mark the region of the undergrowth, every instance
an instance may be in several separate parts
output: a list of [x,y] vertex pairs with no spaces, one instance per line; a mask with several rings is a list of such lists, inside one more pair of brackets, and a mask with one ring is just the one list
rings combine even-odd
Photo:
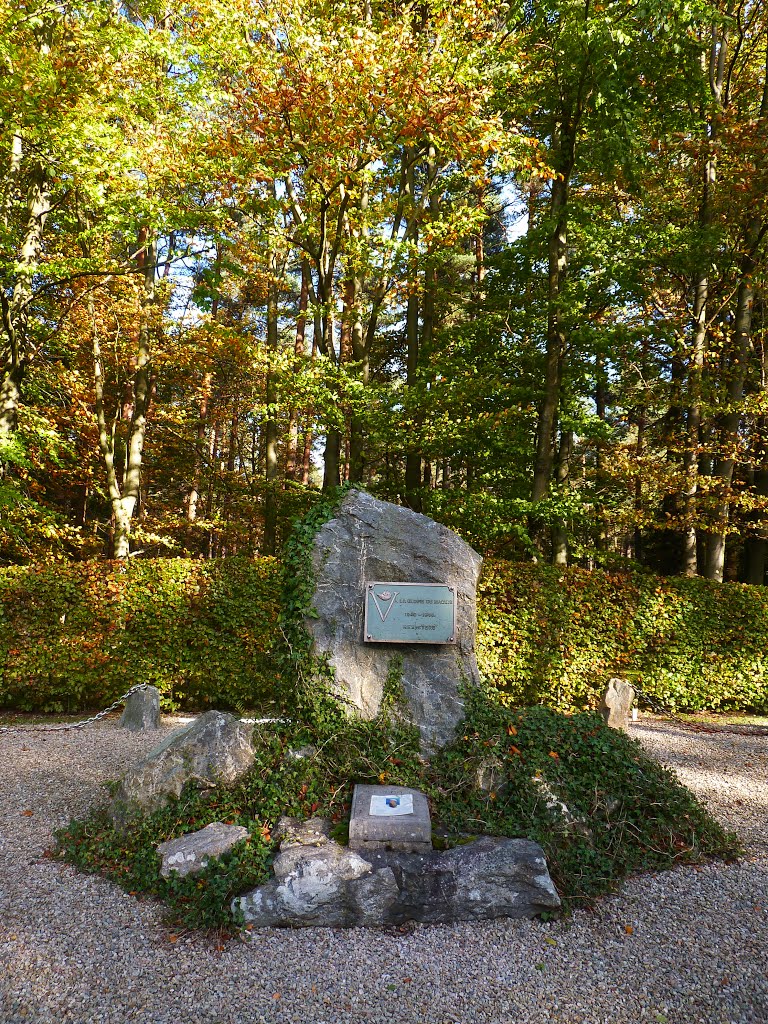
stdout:
[[[279,733],[263,727],[254,734],[255,765],[239,784],[204,794],[187,789],[178,801],[119,832],[101,811],[58,832],[58,855],[90,872],[102,872],[128,891],[159,897],[168,904],[173,921],[188,927],[231,928],[237,925],[228,908],[232,897],[267,880],[276,847],[272,833],[280,815],[329,817],[337,826],[334,835],[342,835],[349,815],[353,783],[384,783],[416,787],[428,793],[437,846],[448,846],[479,834],[529,838],[541,844],[565,908],[588,904],[632,872],[663,869],[712,857],[731,859],[740,852],[735,836],[726,833],[672,774],[647,756],[636,741],[605,726],[600,717],[589,712],[568,716],[540,706],[514,710],[500,707],[479,690],[469,695],[464,730],[453,745],[426,762],[419,757],[417,732],[390,712],[369,723],[345,717],[287,728]],[[205,826],[214,820],[247,826],[249,838],[201,874],[168,880],[159,875],[158,843]],[[558,801],[567,806],[568,817],[555,805]]]

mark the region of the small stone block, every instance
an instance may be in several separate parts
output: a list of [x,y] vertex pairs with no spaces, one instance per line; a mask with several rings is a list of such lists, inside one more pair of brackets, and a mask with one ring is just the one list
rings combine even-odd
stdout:
[[159,844],[157,848],[163,858],[160,873],[163,877],[169,877],[172,871],[182,876],[201,871],[211,859],[216,859],[233,848],[237,843],[248,837],[248,829],[241,826],[232,826],[219,822],[213,822],[196,832]]
[[430,813],[427,798],[422,792],[404,787],[392,786],[356,785],[354,789],[349,834],[349,849],[356,850],[387,849],[404,852],[427,852],[432,850]]
[[153,686],[148,686],[144,689],[135,691],[127,698],[124,711],[118,723],[119,727],[131,731],[157,730],[160,726],[160,713],[159,690]]

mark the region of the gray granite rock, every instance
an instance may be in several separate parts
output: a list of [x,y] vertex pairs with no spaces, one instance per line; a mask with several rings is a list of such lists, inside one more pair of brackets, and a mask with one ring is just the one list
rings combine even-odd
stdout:
[[318,846],[283,846],[274,863],[275,878],[232,902],[233,913],[242,912],[245,922],[257,928],[319,926],[324,927],[385,926],[412,921],[439,923],[511,917],[530,917],[559,908],[560,900],[550,878],[541,846],[526,840],[485,837],[444,853],[415,854],[384,850],[361,853],[351,851],[330,840]]
[[628,722],[631,710],[635,697],[635,690],[627,681],[619,678],[613,678],[609,681],[599,707],[600,712],[609,727],[626,731],[628,730]]
[[227,713],[208,711],[188,726],[171,734],[123,777],[109,807],[113,819],[120,825],[136,814],[151,812],[165,805],[171,798],[179,796],[187,781],[202,789],[234,782],[250,768],[255,757],[251,744],[253,725],[244,723]]
[[228,825],[221,822],[212,822],[202,829],[159,844],[157,848],[162,856],[161,875],[168,878],[173,871],[181,877],[198,872],[207,866],[210,860],[219,858],[223,854],[229,852],[235,845],[248,837],[249,833],[247,827]]
[[[327,656],[334,670],[338,693],[366,718],[375,717],[381,705],[384,684],[394,655],[402,658],[402,681],[410,717],[420,730],[423,753],[429,754],[450,742],[464,713],[459,691],[461,683],[475,684],[480,680],[475,655],[476,589],[482,558],[456,534],[427,517],[358,491],[349,491],[335,517],[321,528],[314,541],[313,564],[316,586],[312,604],[317,617],[306,619],[318,652]],[[367,644],[363,641],[365,583],[375,581],[438,583],[456,587],[457,619],[456,643],[443,645]]]
[[159,691],[156,687],[147,685],[143,689],[135,691],[127,698],[124,710],[118,723],[119,727],[131,731],[143,731],[160,729],[160,712]]

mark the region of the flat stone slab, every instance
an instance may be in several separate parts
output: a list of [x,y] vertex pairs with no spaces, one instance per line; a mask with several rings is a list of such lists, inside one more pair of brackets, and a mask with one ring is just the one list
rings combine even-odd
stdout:
[[404,787],[368,785],[361,784],[354,787],[349,833],[349,849],[354,850],[386,849],[404,852],[430,852],[432,848],[430,812],[426,796],[420,791]]
[[183,877],[203,870],[211,860],[219,858],[223,854],[229,852],[235,845],[248,837],[249,833],[247,827],[227,825],[221,822],[214,822],[197,831],[160,844],[157,848],[163,858],[160,874],[164,877],[169,877],[172,871]]

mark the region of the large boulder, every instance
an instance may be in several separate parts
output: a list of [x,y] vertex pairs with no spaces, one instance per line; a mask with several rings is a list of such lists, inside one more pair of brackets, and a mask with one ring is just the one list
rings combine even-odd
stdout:
[[[314,541],[313,564],[316,585],[313,600],[314,616],[306,620],[313,637],[316,652],[327,656],[333,670],[339,695],[367,719],[377,715],[393,657],[398,654],[402,663],[402,681],[410,718],[420,729],[422,750],[428,754],[451,742],[464,712],[459,690],[462,683],[473,685],[480,681],[475,653],[476,613],[476,589],[482,558],[454,532],[424,516],[353,489],[345,497],[336,516],[319,530]],[[444,584],[455,588],[457,604],[455,643],[442,644],[364,643],[364,607],[366,583],[375,581]]]
[[446,923],[502,917],[530,917],[560,907],[559,898],[548,872],[542,847],[528,840],[485,837],[448,851],[425,854],[395,852],[387,850],[358,852],[347,849],[322,835],[316,842],[284,841],[274,863],[274,879],[231,902],[233,913],[241,912],[246,923],[254,927],[340,927],[396,925],[410,920],[429,923]]
[[228,713],[208,711],[188,726],[171,734],[123,777],[110,805],[110,812],[116,823],[123,823],[134,815],[151,812],[163,806],[171,799],[179,796],[185,784],[191,783],[199,788],[211,788],[221,784],[232,784],[251,767],[255,757],[251,742],[253,725],[244,723]]

